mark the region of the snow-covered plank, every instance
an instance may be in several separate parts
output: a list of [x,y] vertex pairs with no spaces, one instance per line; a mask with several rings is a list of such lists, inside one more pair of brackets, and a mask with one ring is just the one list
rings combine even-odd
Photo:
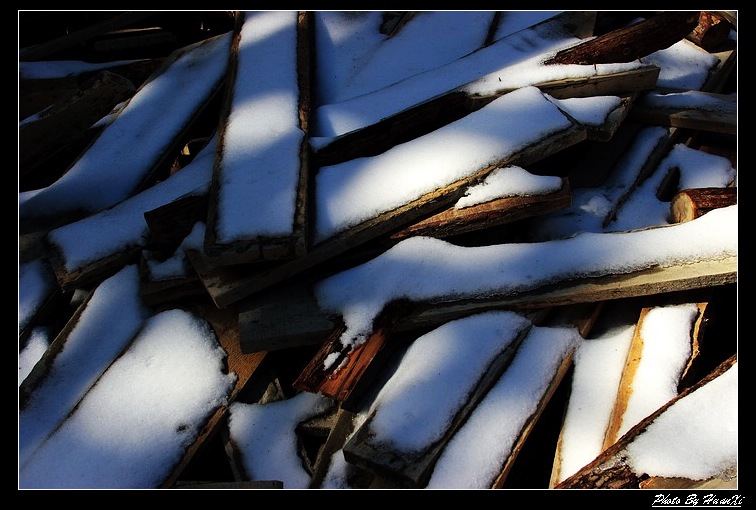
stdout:
[[147,319],[122,354],[109,365],[81,398],[68,416],[19,466],[19,487],[24,488],[92,489],[101,488],[158,488],[184,454],[187,447],[199,436],[213,412],[224,405],[237,377],[227,372],[226,355],[206,321],[185,310],[173,309],[160,312]]
[[[296,335],[301,335],[303,343],[312,343],[325,338],[339,321],[340,310],[347,311],[350,299],[366,303],[375,315],[395,296],[405,297],[418,295],[411,312],[396,323],[394,331],[403,331],[431,327],[468,314],[497,308],[530,309],[601,301],[718,286],[737,282],[737,254],[720,257],[683,259],[671,264],[657,265],[656,256],[650,268],[638,267],[617,272],[607,259],[601,275],[578,277],[568,268],[568,260],[558,255],[561,246],[566,246],[570,241],[534,243],[529,247],[534,250],[528,260],[557,268],[562,267],[564,272],[554,278],[543,276],[540,282],[528,280],[529,289],[514,290],[528,270],[518,270],[512,259],[517,246],[500,245],[500,265],[491,260],[484,267],[462,263],[467,255],[473,258],[495,248],[464,248],[427,238],[423,241],[415,240],[421,253],[432,253],[435,249],[439,258],[433,265],[437,270],[425,275],[429,289],[436,281],[439,287],[437,297],[429,300],[419,299],[423,280],[417,270],[436,257],[427,257],[409,268],[401,263],[402,256],[394,261],[390,251],[369,262],[320,281],[312,291],[305,288],[296,293],[298,299],[288,298],[285,292],[273,295],[268,302],[261,297],[249,301],[249,307],[242,307],[243,314],[249,314],[249,320],[242,318],[241,348],[248,353],[279,342],[296,341]],[[500,281],[495,287],[466,295],[460,293],[464,271],[462,267],[482,269],[477,278],[471,278],[470,282],[492,282],[493,275],[499,275]],[[607,234],[594,240],[602,239],[616,247],[646,235],[639,232]],[[676,231],[664,226],[657,241],[658,246],[674,241]],[[375,281],[384,281],[390,277],[397,280],[385,288],[387,295],[375,297]],[[643,243],[624,254],[629,257],[652,247]],[[342,302],[344,307],[327,303],[332,297]],[[694,244],[687,247],[693,255],[698,245]],[[584,251],[576,246],[570,253],[576,254]],[[296,329],[285,326],[291,321],[298,325]],[[378,300],[369,305],[367,295]],[[449,282],[448,291],[444,291],[444,282]],[[461,265],[452,270],[456,259]],[[447,272],[443,258],[450,264]],[[343,299],[335,298],[343,292]]]
[[138,296],[138,271],[134,265],[125,268],[99,285],[77,311],[53,342],[19,389],[19,466],[24,465],[54,432],[113,361],[129,344],[148,314]]
[[413,488],[422,487],[446,444],[469,416],[514,358],[519,346],[533,326],[528,319],[512,312],[487,312],[447,323],[415,340],[402,358],[396,370],[377,395],[368,413],[368,418],[344,445],[344,456],[348,462],[400,481]]
[[229,33],[194,44],[176,51],[169,60],[144,83],[112,122],[106,127],[60,179],[44,188],[19,193],[19,222],[48,221],[58,225],[107,209],[130,197],[148,183],[151,173],[157,169],[178,142],[181,136],[218,90],[225,76],[227,57],[231,40]]
[[510,365],[450,441],[437,461],[429,478],[426,489],[475,489],[502,488],[533,428],[536,424],[571,365],[573,353],[583,340],[574,327],[561,327],[539,326],[532,329],[519,347]]
[[737,95],[726,95],[709,93],[698,91],[674,92],[664,94],[651,92],[641,95],[635,102],[627,120],[658,125],[697,130],[733,135],[737,135]]
[[[115,272],[128,263],[136,262],[142,249],[146,247],[150,239],[150,232],[146,219],[148,212],[186,196],[206,196],[210,184],[215,147],[217,138],[213,137],[189,164],[163,181],[111,207],[82,219],[59,227],[48,233],[47,240],[52,250],[51,259],[59,285],[65,290],[78,288],[95,283]],[[175,224],[174,229],[178,231],[179,227]]]
[[70,95],[57,102],[32,120],[19,124],[19,180],[26,178],[42,165],[63,150],[66,146],[85,138],[84,133],[98,121],[107,115],[116,105],[130,97],[135,91],[134,85],[127,79],[109,71],[101,71]]
[[307,142],[310,101],[310,65],[311,13],[288,11],[249,12],[238,12],[231,51],[227,92],[211,186],[204,252],[218,265],[236,264],[264,260],[276,260],[300,257],[306,252],[307,207],[309,175],[309,148]]
[[617,398],[611,413],[603,444],[603,450],[615,443],[630,428],[678,394],[678,386],[699,352],[697,332],[701,329],[706,303],[686,303],[661,307],[643,308],[627,353],[627,357],[618,386]]

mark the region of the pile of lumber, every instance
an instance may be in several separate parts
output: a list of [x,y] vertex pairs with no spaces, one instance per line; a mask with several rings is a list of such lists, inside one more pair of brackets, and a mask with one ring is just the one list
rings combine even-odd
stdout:
[[[616,95],[622,101],[602,125],[574,125],[532,142],[515,153],[469,170],[465,177],[370,218],[330,231],[313,217],[318,181],[328,170],[361,159],[378,161],[388,150],[481,111],[516,91],[502,90],[491,96],[471,94],[469,83],[412,105],[374,123],[310,145],[307,138],[315,105],[310,74],[316,72],[312,12],[294,13],[285,44],[266,49],[294,62],[292,75],[277,65],[264,71],[298,90],[290,124],[303,136],[276,147],[297,163],[277,172],[291,172],[290,191],[295,197],[285,230],[268,224],[242,232],[231,223],[226,205],[245,186],[235,173],[238,99],[255,93],[245,72],[244,27],[251,19],[247,12],[187,12],[19,13],[20,62],[78,60],[104,63],[101,69],[66,78],[19,78],[19,193],[44,188],[63,177],[107,132],[98,121],[121,111],[138,92],[182,65],[182,58],[198,48],[228,56],[219,70],[211,61],[203,73],[208,79],[202,102],[155,113],[156,118],[175,116],[175,126],[152,135],[159,144],[138,182],[102,211],[168,182],[170,177],[203,164],[213,172],[205,188],[176,192],[143,212],[149,236],[72,267],[63,247],[65,227],[97,214],[76,204],[53,211],[31,205],[19,213],[19,266],[37,261],[47,264],[55,278],[33,318],[18,327],[20,351],[35,328],[46,327],[55,339],[49,353],[20,385],[20,408],[33,395],[86,305],[85,295],[129,264],[139,265],[140,299],[153,313],[174,308],[188,309],[209,321],[237,379],[228,402],[261,403],[288,399],[302,392],[321,394],[335,402],[328,412],[298,425],[303,463],[312,477],[310,488],[320,488],[333,453],[339,450],[363,475],[353,483],[361,488],[423,488],[443,447],[504,370],[526,334],[513,338],[513,347],[490,362],[444,438],[416,456],[403,456],[371,444],[368,424],[356,431],[355,416],[367,407],[384,382],[395,355],[426,334],[451,321],[494,310],[517,311],[532,320],[532,326],[570,323],[586,338],[607,313],[637,313],[639,326],[652,308],[675,303],[696,303],[699,310],[691,338],[694,353],[678,389],[682,395],[733,365],[737,351],[737,260],[560,281],[521,294],[493,293],[472,299],[452,295],[426,302],[394,302],[381,311],[365,341],[349,351],[340,342],[347,327],[342,318],[320,307],[312,288],[320,281],[371,260],[412,236],[429,236],[470,247],[528,241],[529,231],[540,218],[570,206],[573,189],[601,186],[642,125],[670,128],[665,149],[677,144],[729,158],[736,168],[736,113],[663,110],[642,99],[656,89],[659,69],[652,66],[592,78],[533,84],[555,99]],[[585,65],[630,63],[684,39],[720,59],[703,92],[736,105],[736,53],[728,37],[737,20],[727,12],[657,13],[578,13],[590,21],[578,35],[587,41],[557,53],[551,63]],[[553,371],[536,413],[530,416],[491,488],[555,488],[664,487],[665,480],[639,479],[622,468],[622,449],[645,429],[640,425],[620,439],[616,422],[607,433],[603,455],[566,480],[558,478],[561,421],[569,400],[573,353],[567,352]],[[214,412],[160,488],[282,488],[277,480],[249,480],[227,429],[228,404]],[[453,206],[466,190],[502,166],[522,166],[536,174],[559,177],[559,189],[544,195],[505,197],[462,209]],[[674,223],[683,223],[737,202],[736,186],[676,190],[671,177],[666,190]],[[158,278],[150,268],[179,252],[186,256],[188,272],[169,279]],[[276,193],[259,180],[260,197],[243,202],[246,217],[265,217],[265,197]],[[385,37],[397,35],[412,19],[412,13],[385,12]],[[732,481],[675,480],[678,488],[729,488]],[[202,243],[182,244],[199,221],[206,226]],[[620,393],[615,419],[620,417],[630,395]],[[631,389],[633,369],[627,367],[622,387]],[[627,19],[648,14],[646,22],[625,26]],[[342,357],[338,370],[324,362],[333,355]],[[592,476],[598,465],[614,466],[600,477]],[[243,122],[270,122],[250,115]]]

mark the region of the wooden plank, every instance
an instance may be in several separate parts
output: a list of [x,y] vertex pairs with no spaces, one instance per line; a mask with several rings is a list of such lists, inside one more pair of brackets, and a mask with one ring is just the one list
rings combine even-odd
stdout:
[[658,106],[651,104],[642,97],[634,104],[628,115],[629,120],[648,124],[666,126],[695,130],[710,131],[730,135],[737,135],[737,96],[700,92],[700,97],[705,100],[710,99],[718,101],[719,105],[715,110],[703,104],[693,102],[689,106],[681,105],[676,107],[673,103],[668,106],[663,105],[664,97],[659,100],[663,103]]
[[[672,267],[648,269],[630,274],[568,280],[545,287],[511,295],[490,295],[476,299],[456,299],[427,303],[415,303],[412,310],[393,327],[393,331],[399,333],[429,328],[470,314],[493,309],[529,310],[597,302],[719,286],[737,282],[737,257],[731,257],[720,261],[704,261]],[[257,327],[251,320],[240,340],[243,352],[253,352],[267,345],[292,345],[296,345],[296,334],[310,339],[304,344],[310,344],[325,340],[331,332],[338,319],[321,310],[310,291],[304,288],[295,292],[296,297],[288,298],[285,290],[275,297],[271,296],[267,307],[256,312],[252,306],[248,312],[260,317],[265,316],[270,326]],[[297,327],[290,329],[285,326],[292,321]],[[267,295],[263,294],[259,298],[262,303]]]
[[503,488],[509,474],[513,467],[518,456],[531,432],[549,403],[552,397],[561,383],[571,366],[574,352],[574,350],[568,353],[561,361],[554,372],[545,391],[539,401],[535,412],[528,417],[512,446],[511,453],[503,460],[501,471],[494,481],[491,488],[496,489]]
[[[288,56],[297,65],[292,76],[279,76],[280,80],[292,78],[293,83],[273,83],[265,80],[249,81],[250,66],[260,67],[253,72],[268,73],[281,68],[275,54],[267,62],[259,53],[271,51],[268,40],[254,41],[255,23],[267,23],[255,15],[239,12],[236,19],[228,71],[226,100],[221,117],[218,147],[211,186],[205,242],[205,255],[213,259],[213,265],[241,264],[263,260],[279,260],[301,257],[306,251],[306,228],[309,175],[309,146],[307,142],[310,107],[310,78],[312,59],[310,52],[312,33],[312,12],[274,14],[283,17],[290,17],[295,21],[285,29],[295,44],[295,54]],[[257,231],[241,232],[228,225],[223,203],[238,201],[240,187],[245,187],[251,191],[265,187],[271,181],[270,192],[258,195],[258,199],[248,200],[242,210],[234,210],[231,214],[242,214],[255,218],[268,218],[288,203],[280,200],[281,194],[291,193],[292,197],[293,217],[284,219],[290,230],[276,234],[272,230],[282,228],[275,222],[265,222]],[[271,126],[273,119],[256,114],[256,110],[249,110],[245,102],[264,93],[269,94],[273,86],[297,89],[298,112],[292,114],[296,119],[285,118],[283,125]],[[286,164],[274,170],[276,176],[297,172],[296,178],[291,179],[295,186],[291,189],[280,188],[282,181],[278,177],[270,181],[270,148],[246,152],[244,161],[238,161],[241,155],[228,153],[235,146],[227,147],[227,139],[232,138],[238,142],[245,135],[248,143],[269,144],[268,135],[271,131],[278,134],[276,146],[279,161],[288,162],[295,158],[299,161],[296,169]],[[251,42],[260,46],[259,50],[247,48]],[[241,111],[234,115],[235,104]],[[247,173],[242,177],[237,177],[242,170]],[[239,69],[245,73],[239,76]],[[276,37],[283,37],[283,32]]]
[[679,223],[693,220],[714,209],[737,204],[737,187],[726,187],[724,188],[698,188],[682,190],[675,195],[670,203],[671,222],[675,223]]
[[[186,306],[189,310],[206,319],[214,330],[219,344],[227,353],[228,372],[237,374],[236,382],[228,398],[228,403],[233,402],[249,381],[266,356],[267,352],[244,353],[240,350],[238,338],[237,320],[238,315],[233,307],[225,309],[219,309],[207,300],[198,300]],[[183,471],[189,464],[194,457],[204,451],[209,440],[213,438],[224,425],[229,406],[225,405],[215,410],[203,427],[199,435],[192,444],[187,447],[183,456],[172,469],[170,474],[162,483],[160,488],[173,488],[180,478]]]
[[[621,488],[638,489],[644,487],[643,479],[634,473],[627,461],[627,448],[636,438],[641,437],[645,430],[668,409],[677,402],[696,391],[725,373],[737,362],[737,355],[733,355],[718,366],[706,377],[693,386],[684,391],[629,430],[623,437],[578,471],[555,486],[554,489],[600,489]],[[726,488],[731,485],[733,479],[716,478],[705,480],[690,480],[685,483],[679,479],[675,484],[678,488],[682,485],[689,489],[702,488]],[[660,478],[655,476],[652,482],[645,484],[651,489],[656,485],[669,486]]]
[[239,303],[237,307],[239,311],[239,338],[243,351],[252,352],[261,350],[274,351],[296,347],[321,343],[337,326],[339,319],[322,313],[309,287],[299,282],[289,282]]
[[567,65],[571,64],[586,65],[629,62],[643,57],[660,50],[665,49],[682,39],[697,27],[700,14],[698,11],[665,11],[654,15],[641,22],[632,25],[628,27],[614,30],[567,49],[561,50],[552,58],[544,62],[548,64],[560,64]]
[[[95,139],[70,168],[76,175],[76,185],[80,185],[81,193],[64,200],[57,182],[46,188],[40,190],[19,204],[20,222],[47,221],[59,225],[67,213],[94,214],[134,195],[153,185],[156,173],[165,168],[173,156],[181,150],[191,129],[211,105],[223,83],[225,66],[212,59],[213,54],[223,54],[230,39],[224,36],[217,36],[173,52],[170,57],[136,93],[115,119]],[[148,95],[153,88],[162,89],[164,100],[175,100],[181,84],[175,82],[163,88],[172,92],[172,96],[156,84],[179,78],[183,80],[188,71],[204,68],[204,86],[195,91],[196,95],[182,103],[182,108],[171,111],[169,116],[158,109],[143,117],[141,123],[129,123],[129,108],[142,93]],[[140,154],[141,158],[123,158],[123,154],[133,148],[128,144],[136,142],[156,121],[159,116],[163,129],[151,131],[153,138]],[[93,202],[93,196],[98,196],[94,190],[103,178],[103,171],[120,172],[118,187],[111,186],[109,198]],[[67,181],[66,185],[74,185],[73,181]],[[122,114],[127,120],[120,121]]]
[[194,273],[182,277],[166,278],[158,279],[154,278],[149,269],[149,255],[142,251],[139,259],[140,277],[140,295],[145,304],[149,306],[157,306],[178,301],[183,301],[189,298],[195,298],[207,295],[204,288],[199,280]]
[[424,235],[440,238],[444,238],[461,234],[509,224],[522,219],[552,212],[569,206],[571,202],[571,192],[568,180],[564,178],[561,189],[555,192],[544,195],[516,196],[499,198],[491,201],[460,209],[451,207],[429,217],[421,220],[390,235],[390,239],[397,241],[411,236]]
[[[642,336],[643,326],[649,313],[655,308],[653,307],[644,307],[641,311],[630,345],[625,365],[619,382],[617,396],[609,420],[604,438],[602,450],[607,448],[616,442],[619,438],[631,398],[638,398],[639,392],[635,384],[638,368],[643,361],[644,352],[647,347],[649,339]],[[691,333],[700,333],[706,307],[706,303],[697,303],[698,312],[690,328]],[[691,335],[690,340],[690,355],[686,363],[686,367],[690,367],[694,362],[699,352],[697,335]],[[678,383],[685,375],[687,368],[679,373]],[[668,374],[671,378],[675,374]]]
[[[340,136],[315,151],[313,161],[316,166],[327,166],[354,159],[378,154],[398,144],[415,138],[459,119],[483,107],[493,100],[513,91],[513,89],[503,88],[490,95],[469,94],[464,90],[476,82],[471,83],[413,106],[375,123]],[[532,84],[556,99],[588,97],[603,95],[627,95],[655,88],[660,69],[652,64],[628,71],[619,71],[587,77],[542,81]]]
[[[394,481],[404,488],[420,488],[426,485],[435,464],[443,449],[455,433],[459,429],[516,356],[517,350],[531,330],[532,324],[519,331],[513,331],[506,333],[512,335],[505,345],[488,363],[484,371],[474,383],[467,398],[462,402],[450,405],[451,421],[443,432],[441,438],[421,451],[410,452],[392,448],[374,440],[370,426],[372,417],[368,418],[349,439],[343,449],[344,456],[349,463]],[[443,384],[442,380],[427,378],[424,384]],[[443,376],[443,370],[439,369],[437,378]],[[380,412],[379,406],[375,412]]]
[[347,439],[352,433],[354,429],[356,417],[356,413],[343,408],[339,407],[336,417],[336,423],[332,428],[325,443],[319,453],[314,467],[309,489],[316,489],[320,487],[328,471],[333,455],[342,449]]
[[208,197],[206,193],[185,195],[164,205],[144,213],[144,217],[150,232],[150,246],[154,249],[170,255],[190,232],[197,222],[202,221],[207,217]]

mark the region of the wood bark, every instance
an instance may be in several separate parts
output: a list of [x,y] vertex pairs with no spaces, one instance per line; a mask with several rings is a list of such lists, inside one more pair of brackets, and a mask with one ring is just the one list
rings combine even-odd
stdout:
[[567,65],[571,64],[588,65],[630,62],[660,50],[665,49],[684,38],[697,26],[700,13],[696,11],[666,11],[655,15],[643,21],[625,28],[618,29],[558,52],[554,57],[546,61],[545,64],[558,64]]
[[729,22],[722,16],[716,12],[702,11],[700,17],[698,25],[688,34],[687,38],[702,48],[707,51],[713,51],[720,47],[729,37],[731,26]]
[[712,210],[737,204],[737,187],[714,188],[709,187],[707,188],[696,188],[683,190],[675,195],[670,204],[670,210],[673,223],[680,223],[693,220],[703,215]]

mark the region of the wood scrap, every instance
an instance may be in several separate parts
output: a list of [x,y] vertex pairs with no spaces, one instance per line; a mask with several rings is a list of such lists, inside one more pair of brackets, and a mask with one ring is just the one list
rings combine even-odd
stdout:
[[737,96],[700,92],[699,94],[705,99],[717,100],[721,105],[717,108],[710,108],[705,105],[676,106],[656,106],[650,105],[642,98],[635,102],[628,115],[630,121],[639,122],[656,125],[705,131],[711,131],[724,134],[733,135],[737,134]]
[[356,346],[344,346],[341,338],[347,328],[342,324],[333,329],[328,338],[294,383],[295,388],[312,393],[321,393],[330,397],[339,402],[343,402],[349,398],[356,385],[388,338],[392,326],[407,312],[405,303],[395,302],[388,307],[375,322],[373,331],[370,336]]
[[654,15],[645,20],[625,28],[620,28],[558,52],[555,56],[544,63],[548,64],[558,64],[567,65],[571,64],[588,65],[595,64],[629,62],[666,48],[686,37],[698,25],[700,15],[699,11],[666,11]]
[[715,11],[701,11],[698,25],[685,37],[707,51],[713,51],[720,47],[729,37],[731,26],[726,17]]
[[737,187],[714,188],[708,187],[706,188],[697,188],[681,190],[675,195],[670,203],[671,223],[679,223],[693,220],[714,209],[737,204]]

